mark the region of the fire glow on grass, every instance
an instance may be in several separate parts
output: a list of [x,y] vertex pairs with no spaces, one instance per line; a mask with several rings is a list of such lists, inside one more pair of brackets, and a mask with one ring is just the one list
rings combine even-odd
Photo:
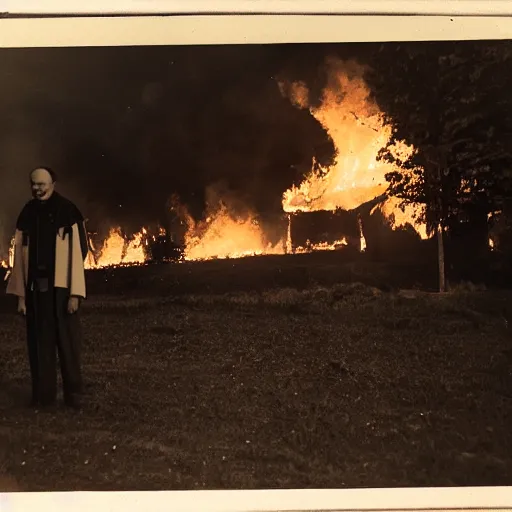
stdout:
[[[330,60],[328,64],[329,78],[318,107],[311,106],[307,85],[301,82],[279,83],[280,93],[298,108],[308,110],[323,127],[334,142],[336,153],[334,164],[325,168],[313,164],[309,175],[297,186],[293,186],[283,193],[282,204],[283,212],[288,214],[288,229],[279,242],[273,245],[268,240],[255,215],[245,211],[245,215],[236,214],[221,202],[208,205],[208,211],[204,219],[197,223],[181,206],[188,228],[185,237],[184,259],[199,260],[217,258],[236,258],[252,255],[292,253],[291,230],[291,217],[295,212],[332,211],[339,208],[351,210],[385,193],[387,188],[385,174],[397,168],[378,159],[379,150],[389,146],[393,128],[385,123],[383,113],[371,97],[369,89],[364,79],[365,67],[353,61]],[[86,263],[87,268],[145,263],[146,255],[143,245],[147,242],[145,229],[128,242],[122,235],[120,229],[112,229],[95,259],[91,254]],[[419,206],[409,205],[403,211],[398,205],[399,201],[392,197],[375,207],[372,213],[378,209],[394,229],[410,224],[423,240],[427,238],[426,227],[415,219],[422,212]],[[414,154],[414,148],[403,142],[389,148],[404,162]],[[335,243],[296,248],[295,253],[316,250],[332,250],[348,244],[345,239]],[[366,242],[359,218],[360,250],[365,251]]]

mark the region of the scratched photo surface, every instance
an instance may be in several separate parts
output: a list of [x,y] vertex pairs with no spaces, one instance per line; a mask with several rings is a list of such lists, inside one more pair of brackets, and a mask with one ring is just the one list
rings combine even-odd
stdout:
[[[511,409],[512,165],[512,42],[415,43],[0,49],[0,489],[19,491],[406,487],[512,485]],[[51,182],[77,224],[75,258],[82,244],[85,283],[75,316],[81,325],[81,405],[68,408],[58,365],[58,399],[50,408],[32,401],[26,322],[34,290],[16,283],[25,246],[20,212],[34,191],[37,203]],[[26,289],[24,307],[9,291]],[[65,363],[68,386],[75,368]],[[34,336],[59,345],[37,331]]]

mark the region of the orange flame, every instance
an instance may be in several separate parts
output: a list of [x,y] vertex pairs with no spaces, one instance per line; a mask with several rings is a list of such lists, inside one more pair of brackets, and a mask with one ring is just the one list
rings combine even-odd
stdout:
[[13,236],[11,239],[9,248],[8,253],[8,258],[5,260],[0,261],[0,267],[7,269],[12,269],[14,264],[14,253],[15,239]]
[[[100,268],[118,265],[128,265],[141,264],[146,261],[146,255],[144,249],[144,238],[147,232],[145,229],[135,235],[131,241],[127,241],[122,235],[120,229],[111,229],[108,237],[104,242],[98,258],[95,258],[93,254],[89,252],[85,265],[86,269]],[[95,250],[91,242],[92,249]]]
[[413,205],[409,204],[402,206],[399,205],[400,201],[395,197],[389,197],[385,202],[380,205],[377,205],[372,211],[372,213],[378,209],[379,209],[391,226],[395,229],[411,225],[422,239],[428,239],[426,224],[417,219],[418,215],[425,209],[422,205]]
[[188,229],[185,238],[185,251],[184,256],[186,260],[195,260],[233,258],[266,254],[282,254],[286,251],[282,241],[274,246],[267,241],[263,231],[254,216],[249,215],[244,219],[236,218],[225,205],[221,204],[217,211],[209,214],[205,220],[197,223],[187,214]]
[[[392,126],[384,123],[384,115],[371,97],[370,91],[363,78],[365,68],[357,63],[331,60],[329,81],[318,107],[312,107],[309,103],[309,91],[304,83],[280,84],[282,94],[288,96],[297,108],[308,109],[329,134],[336,148],[336,156],[334,164],[327,168],[313,165],[312,171],[300,185],[292,187],[283,194],[283,208],[285,212],[310,211],[325,210],[330,211],[340,208],[350,210],[385,193],[387,188],[385,174],[396,169],[396,165],[378,160],[379,151],[387,146],[400,161],[407,161],[414,153],[415,149],[404,142],[400,142],[390,146]],[[413,225],[423,238],[426,230],[412,217],[419,212],[417,207],[409,206],[405,211],[395,215],[394,227],[400,227],[407,223]],[[382,210],[387,219],[396,210],[397,201],[392,198]]]

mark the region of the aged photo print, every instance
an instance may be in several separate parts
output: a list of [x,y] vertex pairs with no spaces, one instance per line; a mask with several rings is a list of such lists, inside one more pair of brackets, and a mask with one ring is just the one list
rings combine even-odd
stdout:
[[0,491],[81,491],[500,486],[512,483],[511,415],[512,159],[512,42],[480,41],[37,48],[0,48],[0,261]]

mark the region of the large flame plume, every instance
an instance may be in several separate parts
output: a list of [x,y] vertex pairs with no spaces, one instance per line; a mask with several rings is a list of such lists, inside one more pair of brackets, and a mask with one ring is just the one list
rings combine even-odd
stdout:
[[[371,92],[364,80],[365,67],[353,61],[329,60],[329,79],[318,107],[311,106],[309,99],[310,93],[305,83],[280,83],[281,93],[290,99],[297,108],[308,109],[326,131],[334,142],[336,153],[334,164],[327,168],[314,164],[310,173],[298,186],[293,186],[283,194],[283,209],[287,212],[345,209],[350,210],[385,193],[387,188],[385,175],[397,168],[392,164],[378,159],[379,150],[387,147],[402,162],[409,160],[416,150],[404,141],[390,145],[393,127],[384,121],[384,115],[371,96]],[[394,228],[411,224],[422,238],[427,238],[425,226],[417,220],[422,212],[419,206],[408,205],[403,211],[398,208],[398,199],[390,198],[378,207]]]

